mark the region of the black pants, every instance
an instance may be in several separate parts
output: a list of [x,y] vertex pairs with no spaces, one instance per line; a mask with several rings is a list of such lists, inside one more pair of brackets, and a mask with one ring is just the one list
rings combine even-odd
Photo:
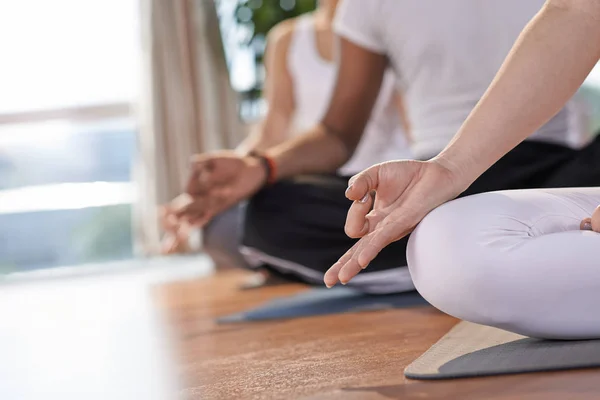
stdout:
[[[249,202],[242,242],[246,252],[271,269],[288,277],[310,283],[320,284],[325,271],[357,241],[345,235],[344,228],[346,216],[350,205],[344,194],[347,187],[348,178],[335,176],[300,176],[281,182],[260,192]],[[465,196],[489,191],[513,189],[600,186],[600,135],[592,144],[581,150],[575,150],[557,145],[532,141],[524,142],[501,159],[468,188],[461,196]],[[406,251],[408,236],[384,249],[368,268],[350,282],[365,292],[386,293],[412,289],[412,284],[407,270]]]

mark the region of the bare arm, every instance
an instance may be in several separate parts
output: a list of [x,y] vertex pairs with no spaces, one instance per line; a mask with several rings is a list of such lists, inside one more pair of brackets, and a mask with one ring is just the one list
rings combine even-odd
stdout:
[[[341,45],[341,64],[332,101],[322,123],[298,138],[285,142],[265,152],[275,161],[277,174],[274,178],[280,179],[300,174],[333,172],[342,165],[351,156],[361,137],[379,92],[387,62],[386,56],[373,53],[345,41]],[[193,160],[192,171],[185,191],[193,198],[191,202],[173,211],[179,220],[189,220],[191,225],[201,226],[226,209],[256,193],[265,184],[265,178],[272,179],[273,175],[266,177],[267,169],[261,161],[253,157],[243,157],[230,151],[199,155]]]
[[277,166],[278,174],[277,178],[284,178],[303,173],[330,173],[340,167],[350,158],[359,142],[378,96],[387,63],[386,57],[369,51],[341,38],[339,68],[334,93],[328,109],[320,124],[299,137],[285,142],[267,152],[274,160]]
[[467,186],[495,162],[554,116],[578,89],[600,57],[600,0],[548,0],[545,6],[524,30],[489,89],[450,144],[436,159],[452,171],[461,180],[460,185]]
[[406,137],[409,142],[412,142],[411,127],[410,123],[402,95],[398,91],[394,91],[394,101],[397,111],[399,115],[401,125],[404,131]]
[[294,27],[294,20],[287,20],[274,27],[268,35],[265,61],[266,75],[264,93],[268,106],[268,110],[265,118],[253,127],[249,135],[238,147],[238,152],[246,154],[254,150],[264,151],[285,141],[288,134],[295,107],[294,100],[294,84],[287,65],[287,58]]

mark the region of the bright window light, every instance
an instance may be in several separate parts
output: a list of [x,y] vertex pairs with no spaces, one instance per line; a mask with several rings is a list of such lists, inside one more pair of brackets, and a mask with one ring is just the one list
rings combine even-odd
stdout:
[[0,114],[37,110],[131,101],[136,93],[137,57],[132,55],[138,52],[138,21],[137,0],[17,0],[13,1],[0,1],[0,48],[2,52],[2,61],[0,71]]

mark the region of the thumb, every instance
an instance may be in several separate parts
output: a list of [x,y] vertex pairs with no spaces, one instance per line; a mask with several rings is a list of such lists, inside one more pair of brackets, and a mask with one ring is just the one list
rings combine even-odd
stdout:
[[377,190],[379,182],[378,176],[380,165],[375,165],[352,177],[349,181],[349,186],[346,192],[346,197],[350,200],[355,201],[359,201],[372,191]]

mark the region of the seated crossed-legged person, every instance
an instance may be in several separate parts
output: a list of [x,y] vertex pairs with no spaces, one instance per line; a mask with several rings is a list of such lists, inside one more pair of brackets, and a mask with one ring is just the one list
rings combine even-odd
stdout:
[[[600,3],[594,0],[548,0],[519,38],[489,89],[450,143],[439,156],[424,162],[399,161],[371,168],[354,177],[348,196],[355,201],[348,216],[347,231],[361,240],[328,271],[324,279],[329,287],[339,280],[348,281],[371,261],[381,249],[412,231],[408,248],[409,267],[416,287],[423,296],[442,311],[463,319],[534,337],[556,339],[600,339],[600,319],[598,315],[600,298],[600,149],[590,148],[548,177],[542,189],[503,191],[475,195],[448,202],[464,191],[498,160],[553,116],[575,92],[600,58]],[[590,188],[552,188],[571,181],[575,187],[581,174],[596,184]],[[376,191],[374,210],[358,200],[371,191]],[[367,229],[356,229],[363,224],[368,224]]]
[[[488,2],[482,3],[478,0],[459,0],[438,3],[434,12],[427,3],[408,0],[346,0],[338,6],[334,28],[341,35],[337,81],[329,106],[318,124],[299,136],[267,150],[258,156],[245,157],[217,154],[201,156],[192,175],[188,191],[194,198],[192,204],[179,210],[177,214],[192,219],[211,218],[225,208],[249,198],[243,242],[247,254],[279,271],[290,273],[308,282],[320,280],[329,266],[356,243],[356,239],[375,226],[391,212],[394,186],[386,187],[373,201],[368,190],[358,200],[351,196],[358,190],[355,183],[350,185],[348,196],[357,201],[352,207],[363,211],[376,210],[364,222],[346,224],[347,238],[343,229],[348,205],[341,197],[346,185],[328,185],[338,196],[323,196],[323,174],[330,174],[351,158],[363,135],[388,67],[392,68],[408,114],[413,154],[418,160],[426,160],[438,154],[450,141],[471,110],[480,100],[522,29],[543,4],[543,0]],[[600,140],[580,149],[571,139],[579,135],[574,125],[573,106],[569,103],[527,140],[518,145],[471,185],[466,195],[495,190],[540,187],[564,167],[582,162],[600,147]],[[406,253],[407,239],[402,239],[386,247],[366,246],[378,251],[369,261],[369,268],[348,284],[372,293],[388,293],[414,289],[407,265]],[[394,172],[393,163],[382,163],[372,170],[378,174],[369,177],[370,184],[414,175]],[[589,172],[574,167],[574,172],[555,182],[560,186],[568,186],[574,182],[581,186],[594,185],[595,179]],[[351,251],[349,258],[355,268],[358,264]],[[420,166],[414,160],[407,165]],[[418,199],[426,205],[430,199]],[[302,187],[302,196],[295,191]]]
[[[268,105],[267,115],[235,152],[242,155],[260,153],[302,133],[316,124],[325,113],[336,83],[337,68],[334,58],[334,34],[332,30],[332,22],[338,0],[322,0],[316,11],[281,23],[272,29],[269,34],[266,56],[266,98]],[[329,227],[344,239],[343,224],[346,210],[349,204],[344,194],[349,177],[374,164],[392,159],[411,158],[407,136],[407,125],[395,86],[393,74],[388,71],[384,79],[371,116],[365,128],[365,133],[352,157],[337,169],[333,168],[320,176],[300,176],[272,188],[278,192],[269,198],[276,199],[276,207],[283,207],[297,213],[299,218],[309,220],[319,216],[338,217]],[[250,267],[253,261],[241,255],[240,249],[246,202],[241,203],[216,215],[203,228],[203,248],[213,259],[218,266]],[[187,241],[187,231],[177,238],[165,241],[165,252],[177,252]],[[289,222],[271,218],[263,223],[264,229],[280,229],[282,225]],[[176,232],[179,228],[176,218],[170,213],[165,218],[165,227]],[[319,275],[311,274],[313,282],[321,282],[324,268]],[[310,233],[318,240],[319,230]]]

